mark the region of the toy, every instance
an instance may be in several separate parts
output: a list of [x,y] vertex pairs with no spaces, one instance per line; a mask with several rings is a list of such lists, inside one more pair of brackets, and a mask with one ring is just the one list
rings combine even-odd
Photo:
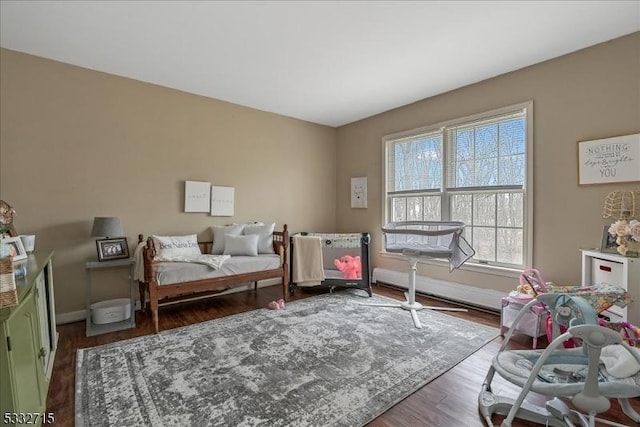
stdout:
[[348,255],[346,255],[338,259],[334,259],[334,264],[339,271],[341,271],[343,278],[348,279],[356,279],[361,277],[361,263],[360,256],[353,257]]

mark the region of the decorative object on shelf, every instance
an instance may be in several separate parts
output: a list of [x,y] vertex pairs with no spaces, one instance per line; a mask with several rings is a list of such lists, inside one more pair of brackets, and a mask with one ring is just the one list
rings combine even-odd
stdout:
[[610,192],[605,199],[605,202],[603,210],[603,218],[625,219],[636,218],[640,213],[640,190],[619,190]]
[[30,235],[21,235],[19,236],[27,253],[30,254],[34,252],[35,244],[35,237],[37,237],[33,234],[28,234]]
[[635,219],[628,221],[624,219],[620,219],[609,226],[608,233],[611,237],[615,237],[616,246],[616,250],[619,254],[630,257],[636,257],[640,256],[640,221],[635,220]]
[[27,258],[27,254],[22,242],[19,237],[11,237],[9,238],[5,238],[1,240],[2,244],[6,245],[9,249],[9,256],[14,262],[22,260]]
[[617,236],[609,234],[609,230],[612,225],[605,225],[603,228],[601,245],[600,250],[607,253],[617,253],[617,246],[618,248],[617,240]]
[[579,185],[603,184],[621,182],[640,182],[640,133],[636,134],[626,135],[596,140],[578,142],[578,164],[579,170],[578,181]]
[[6,235],[10,237],[16,237],[17,235],[16,231],[13,225],[13,217],[16,213],[15,209],[6,202],[0,199],[0,238]]
[[185,181],[185,199],[184,212],[209,212],[211,208],[210,202],[211,198],[211,182],[189,181]]
[[11,257],[0,258],[0,309],[16,306],[18,303],[17,292],[13,267],[13,263]]
[[234,216],[234,196],[235,188],[231,187],[211,186],[211,197],[210,216]]
[[[120,218],[114,217],[95,217],[92,225],[91,237],[102,237],[103,239],[96,240],[98,259],[100,261],[112,259],[127,258],[129,253],[125,238],[121,237],[124,233]],[[126,252],[126,256],[122,255]]]
[[122,238],[98,239],[96,242],[98,254],[98,260],[101,261],[129,258],[129,251],[126,237],[120,237]]
[[604,227],[601,250],[605,252],[614,253],[616,252],[625,256],[636,257],[640,256],[640,222],[634,219],[640,214],[640,190],[617,190],[609,193],[605,199],[603,211],[603,218],[612,218],[616,220],[613,224]]

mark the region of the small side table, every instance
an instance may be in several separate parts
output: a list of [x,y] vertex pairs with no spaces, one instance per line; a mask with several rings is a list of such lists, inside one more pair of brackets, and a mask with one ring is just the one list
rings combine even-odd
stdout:
[[[86,261],[85,268],[87,273],[86,294],[86,336],[92,336],[125,329],[135,328],[135,302],[134,295],[135,289],[133,277],[134,277],[134,258],[128,258],[122,259],[106,261],[98,261],[94,259],[90,259]],[[129,319],[117,322],[102,324],[97,324],[93,323],[91,313],[91,306],[92,302],[91,298],[92,290],[92,270],[111,268],[117,268],[119,267],[129,267],[130,303],[130,309],[131,311]]]

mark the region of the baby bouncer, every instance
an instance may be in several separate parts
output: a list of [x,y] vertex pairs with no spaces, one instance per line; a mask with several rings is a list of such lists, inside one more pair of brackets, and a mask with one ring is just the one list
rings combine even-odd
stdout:
[[[489,370],[479,395],[479,410],[487,425],[493,427],[492,414],[506,415],[501,426],[510,427],[515,417],[544,425],[568,427],[594,427],[596,419],[601,424],[620,426],[624,425],[597,418],[597,414],[608,411],[610,407],[610,399],[617,399],[624,413],[636,423],[640,423],[640,414],[631,406],[629,399],[640,395],[640,353],[626,343],[618,332],[598,325],[597,315],[590,304],[581,297],[564,294],[541,294],[525,305],[516,318]],[[541,303],[547,307],[553,320],[553,339],[545,350],[506,350],[516,325],[533,306]],[[492,393],[491,383],[496,372],[505,379],[522,388],[516,400]],[[551,397],[543,408],[524,401],[530,391]],[[569,399],[573,407],[569,407],[561,398]],[[560,334],[561,329],[566,328],[566,332]]]
[[405,294],[406,301],[401,303],[382,304],[366,303],[365,305],[401,308],[410,311],[415,327],[423,328],[416,312],[423,309],[457,311],[467,311],[466,309],[456,308],[424,306],[415,300],[417,262],[421,259],[430,258],[441,258],[449,260],[450,271],[459,267],[476,253],[462,235],[465,226],[462,222],[416,221],[408,221],[406,222],[395,222],[387,224],[382,228],[385,238],[385,248],[387,252],[400,253],[409,259],[409,273],[408,290]]

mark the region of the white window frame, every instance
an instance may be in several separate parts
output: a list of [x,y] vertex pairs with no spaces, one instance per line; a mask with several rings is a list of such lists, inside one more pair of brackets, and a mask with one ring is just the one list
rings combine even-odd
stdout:
[[[533,185],[533,101],[526,102],[512,105],[419,128],[387,135],[382,138],[382,151],[383,155],[382,168],[382,215],[383,225],[390,222],[390,214],[388,188],[389,181],[388,160],[390,143],[404,138],[408,138],[439,131],[443,133],[443,163],[448,161],[449,143],[447,133],[447,128],[451,128],[517,112],[524,111],[526,129],[525,158],[526,171],[523,186],[524,195],[523,200],[523,266],[516,268],[512,268],[491,263],[487,264],[474,260],[468,262],[461,268],[474,271],[499,273],[500,270],[508,272],[519,271],[523,268],[533,265],[533,202],[534,198]],[[443,164],[441,192],[431,194],[441,194],[441,207],[443,220],[449,216],[449,202],[446,187],[446,180],[447,166]],[[384,249],[384,242],[382,242],[382,253],[395,258],[397,255],[387,253]],[[445,263],[441,259],[427,262]]]

